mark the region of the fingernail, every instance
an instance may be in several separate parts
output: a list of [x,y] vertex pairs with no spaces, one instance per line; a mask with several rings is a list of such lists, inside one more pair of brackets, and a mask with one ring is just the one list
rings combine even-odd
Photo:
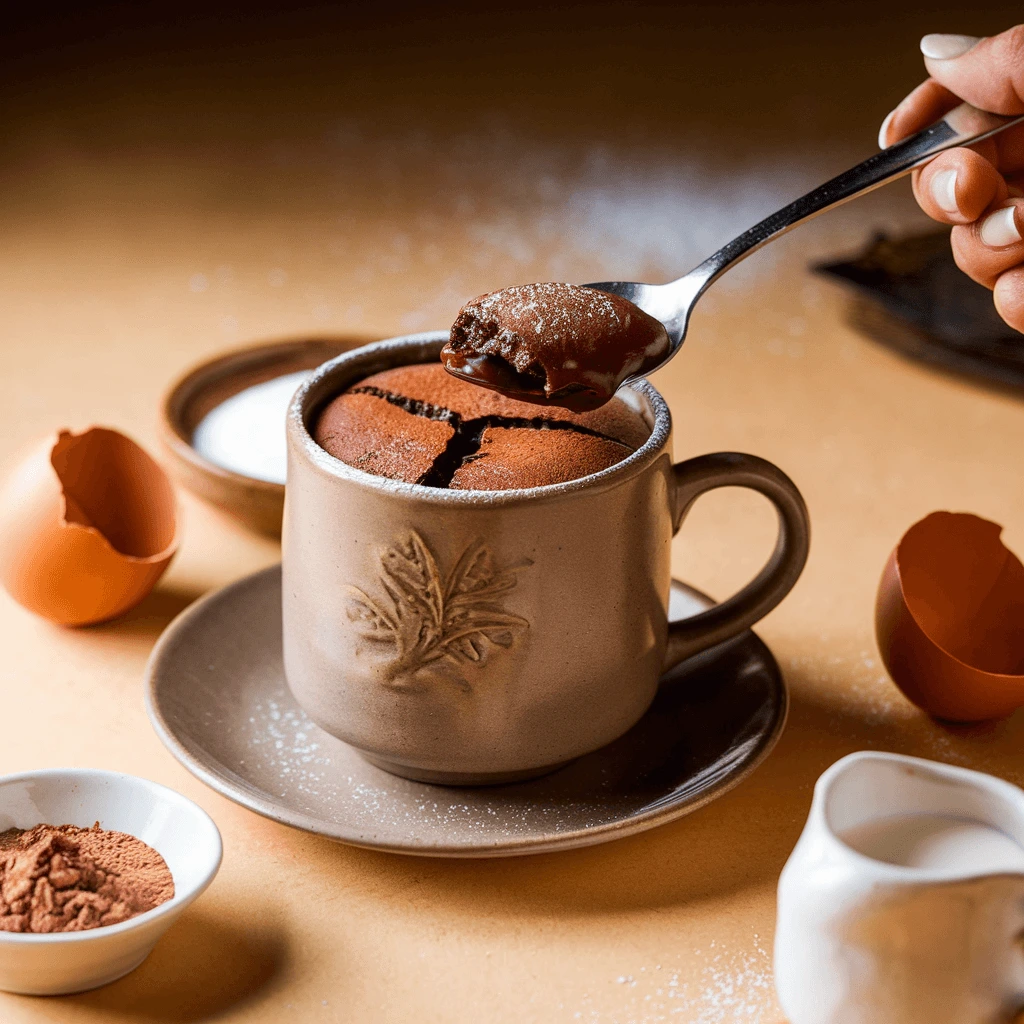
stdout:
[[955,214],[960,212],[957,202],[956,193],[957,170],[945,170],[934,175],[931,182],[931,190],[932,196],[937,205],[945,212]]
[[983,220],[979,229],[979,236],[982,242],[989,247],[1000,248],[1014,244],[1022,240],[1022,236],[1016,225],[1015,206],[1010,206],[996,211]]
[[885,149],[888,147],[887,138],[888,129],[896,112],[895,107],[885,118],[882,123],[879,131],[878,140],[879,149]]
[[963,55],[979,42],[981,37],[958,34],[931,33],[924,36],[920,42],[920,48],[923,55],[930,59],[954,59]]

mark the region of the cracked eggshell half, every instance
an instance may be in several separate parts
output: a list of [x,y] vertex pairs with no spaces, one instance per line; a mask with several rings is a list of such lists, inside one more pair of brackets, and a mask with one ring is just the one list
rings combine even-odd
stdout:
[[134,607],[152,590],[176,551],[178,539],[178,510],[172,484],[157,463],[131,439],[112,429],[93,427],[77,434],[64,429],[31,449],[0,488],[0,582],[15,600],[35,613],[64,625],[83,625],[111,619]]
[[912,702],[936,718],[962,722],[979,721],[1006,716],[1024,705],[1024,565],[1000,542],[1002,526],[968,513],[933,512],[908,530],[890,557],[882,575],[876,603],[876,633],[881,656],[894,682]]

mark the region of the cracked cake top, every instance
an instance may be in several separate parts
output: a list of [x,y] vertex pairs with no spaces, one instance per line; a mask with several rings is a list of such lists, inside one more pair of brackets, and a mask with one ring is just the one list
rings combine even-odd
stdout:
[[357,468],[392,479],[451,489],[501,490],[539,486],[571,480],[605,469],[627,457],[647,440],[649,431],[638,415],[616,398],[594,411],[578,413],[554,406],[543,409],[479,387],[446,374],[440,362],[400,366],[365,378],[332,399],[319,416],[313,430],[314,440],[333,456]]

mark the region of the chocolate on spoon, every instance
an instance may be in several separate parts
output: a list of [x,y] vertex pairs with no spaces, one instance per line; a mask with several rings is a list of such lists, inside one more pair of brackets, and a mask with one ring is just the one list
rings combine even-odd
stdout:
[[628,377],[645,374],[663,362],[669,353],[669,338],[664,325],[624,298],[587,287],[562,283],[518,285],[480,296],[461,308],[440,357],[448,373],[523,401],[584,411],[604,405]]

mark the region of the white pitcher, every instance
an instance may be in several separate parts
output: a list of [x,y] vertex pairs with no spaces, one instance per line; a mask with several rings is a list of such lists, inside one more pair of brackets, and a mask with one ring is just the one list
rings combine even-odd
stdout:
[[[791,1024],[992,1024],[1014,1020],[1024,1005],[1024,791],[1007,782],[975,771],[891,753],[857,752],[837,761],[819,778],[807,824],[779,880],[774,976],[781,1005]],[[896,836],[907,822],[950,821],[953,825],[944,855],[922,856],[925,866],[909,866],[887,853],[885,859],[858,851],[850,838],[891,830]]]

